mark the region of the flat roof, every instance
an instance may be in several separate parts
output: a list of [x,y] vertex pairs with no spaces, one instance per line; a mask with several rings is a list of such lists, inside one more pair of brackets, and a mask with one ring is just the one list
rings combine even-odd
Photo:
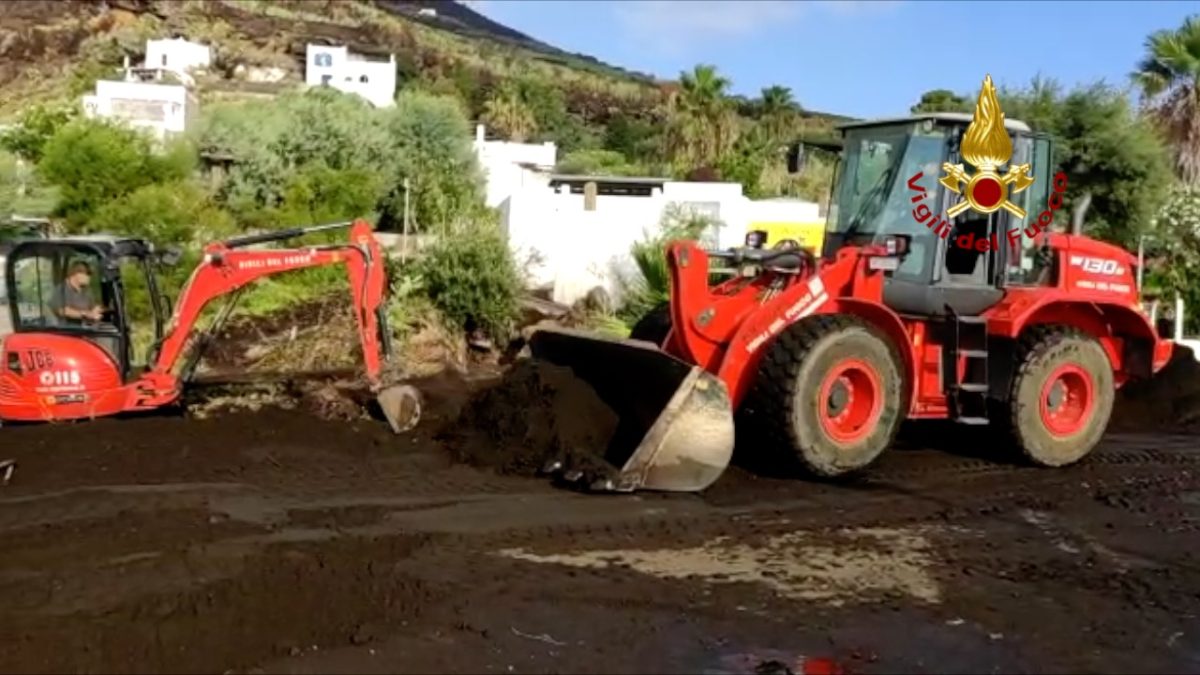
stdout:
[[552,174],[550,178],[550,183],[585,183],[590,182],[614,184],[641,185],[649,184],[656,185],[661,185],[672,181],[672,179],[663,177],[633,177],[586,175]]
[[[973,119],[973,115],[967,113],[945,112],[936,112],[932,113],[921,113],[905,117],[887,118],[852,122],[839,125],[835,128],[844,129],[918,121],[927,119],[937,121],[969,124]],[[1011,131],[1031,133],[1031,129],[1025,122],[1018,120],[1005,118],[1005,126],[1007,130]]]

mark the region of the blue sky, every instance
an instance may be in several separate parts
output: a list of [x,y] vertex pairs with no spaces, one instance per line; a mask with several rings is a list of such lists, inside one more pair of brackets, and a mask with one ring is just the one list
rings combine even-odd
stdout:
[[1145,37],[1155,30],[1178,27],[1187,15],[1200,12],[1200,2],[1111,1],[1081,2],[942,2],[915,0],[739,0],[627,0],[608,2],[585,0],[477,0],[468,3],[489,17],[547,43],[634,70],[672,79],[698,63],[711,63],[733,81],[735,93],[755,95],[762,87],[777,83],[791,88],[795,97],[805,108],[857,117],[879,117],[906,113],[923,91],[940,88],[976,94],[986,72],[999,84],[1023,85],[1039,72],[1068,86],[1103,79],[1120,86],[1128,85],[1128,74],[1143,54]]

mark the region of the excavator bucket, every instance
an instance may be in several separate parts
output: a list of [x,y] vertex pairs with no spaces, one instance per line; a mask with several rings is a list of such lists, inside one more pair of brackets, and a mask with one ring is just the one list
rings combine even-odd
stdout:
[[639,489],[684,492],[703,490],[713,483],[730,463],[734,444],[734,424],[731,403],[724,382],[700,368],[669,355],[648,342],[612,339],[578,331],[556,328],[539,330],[531,336],[529,345],[533,358],[571,369],[575,375],[590,385],[620,420],[604,458],[620,471],[616,481],[604,488],[625,492]]
[[420,420],[421,410],[421,398],[417,389],[409,385],[393,385],[382,389],[377,392],[376,399],[383,414],[394,432],[398,434],[414,429]]

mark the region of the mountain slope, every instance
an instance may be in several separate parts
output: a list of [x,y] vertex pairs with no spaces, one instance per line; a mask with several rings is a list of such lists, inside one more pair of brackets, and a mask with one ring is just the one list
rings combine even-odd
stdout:
[[[280,68],[288,74],[284,85],[302,81],[305,44],[312,42],[344,44],[355,51],[377,55],[396,54],[401,81],[418,81],[461,97],[477,115],[489,92],[505,82],[535,80],[561,92],[565,108],[590,125],[603,125],[615,114],[655,121],[672,84],[557,48],[494,21],[458,2],[383,0],[282,0],[270,2],[251,0],[110,0],[104,3],[63,0],[5,2],[5,16],[0,25],[0,120],[9,119],[31,103],[54,101],[73,104],[99,78],[112,76],[125,58],[139,62],[147,38],[179,35],[213,45],[215,57],[213,89],[226,90],[265,88],[237,82],[239,66]],[[813,119],[830,124],[836,117],[812,112]]]

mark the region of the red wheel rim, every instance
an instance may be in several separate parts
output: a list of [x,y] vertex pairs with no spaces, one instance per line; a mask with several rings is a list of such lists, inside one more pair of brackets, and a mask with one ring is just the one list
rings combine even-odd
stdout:
[[831,438],[841,444],[850,444],[865,438],[874,430],[883,406],[881,379],[873,366],[861,359],[849,358],[838,363],[828,372],[821,384],[818,401],[818,416],[824,432]]
[[1052,372],[1042,388],[1040,399],[1040,414],[1044,425],[1054,436],[1068,436],[1078,433],[1085,428],[1090,420],[1094,405],[1093,382],[1090,373],[1080,366],[1069,362],[1060,366]]

